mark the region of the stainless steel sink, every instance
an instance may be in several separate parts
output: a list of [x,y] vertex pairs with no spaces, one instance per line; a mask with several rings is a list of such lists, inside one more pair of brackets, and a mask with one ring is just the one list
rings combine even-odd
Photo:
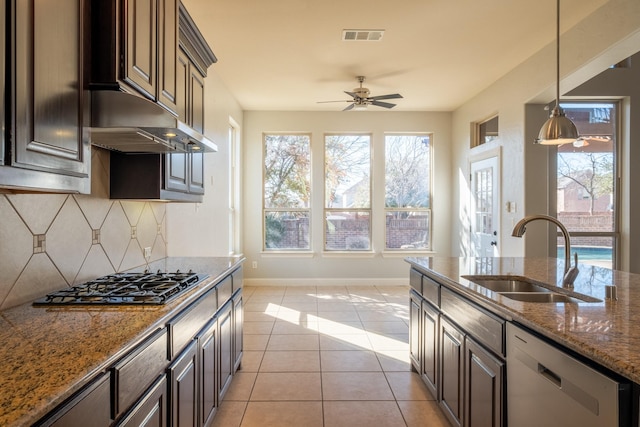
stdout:
[[461,276],[464,278],[483,287],[498,293],[509,292],[551,292],[550,290],[525,279],[508,277],[499,277],[491,276],[493,277],[473,276]]
[[461,277],[477,285],[492,291],[498,294],[511,299],[523,302],[538,303],[568,303],[601,302],[601,300],[588,296],[568,295],[564,293],[555,292],[551,286],[548,288],[527,278],[516,276],[495,276],[470,275]]
[[537,303],[575,303],[586,302],[586,301],[563,294],[548,291],[546,292],[512,292],[500,293],[505,297],[519,301]]

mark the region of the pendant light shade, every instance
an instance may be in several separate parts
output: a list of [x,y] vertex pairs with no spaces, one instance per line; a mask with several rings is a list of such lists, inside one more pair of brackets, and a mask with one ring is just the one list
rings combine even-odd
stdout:
[[560,0],[557,0],[556,44],[556,105],[551,114],[549,119],[543,125],[535,142],[544,145],[560,145],[568,143],[572,143],[578,139],[579,135],[575,125],[565,114],[563,110],[560,106],[560,16]]

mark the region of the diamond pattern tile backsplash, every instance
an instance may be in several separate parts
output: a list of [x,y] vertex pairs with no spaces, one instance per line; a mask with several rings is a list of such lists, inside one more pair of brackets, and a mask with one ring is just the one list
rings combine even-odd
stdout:
[[[167,252],[165,217],[167,204],[160,202],[110,200],[108,196],[109,153],[101,149],[94,148],[92,154],[92,195],[40,194],[0,194],[0,310],[34,300],[52,291],[84,282],[97,277],[145,265],[149,262],[164,258]],[[146,260],[143,253],[146,247],[151,247],[151,258]]]

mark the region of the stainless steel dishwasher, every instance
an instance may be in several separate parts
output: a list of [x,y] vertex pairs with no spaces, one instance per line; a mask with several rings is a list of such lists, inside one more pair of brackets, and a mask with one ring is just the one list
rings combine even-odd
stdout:
[[509,427],[545,426],[580,427],[613,427],[630,425],[629,406],[631,387],[630,383],[617,381],[585,364],[558,348],[546,342],[512,323],[507,323],[507,417]]

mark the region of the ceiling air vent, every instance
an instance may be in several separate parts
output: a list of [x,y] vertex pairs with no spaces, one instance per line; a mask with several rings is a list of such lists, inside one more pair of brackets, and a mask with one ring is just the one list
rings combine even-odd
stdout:
[[343,30],[343,34],[342,41],[380,41],[384,34],[384,30]]

